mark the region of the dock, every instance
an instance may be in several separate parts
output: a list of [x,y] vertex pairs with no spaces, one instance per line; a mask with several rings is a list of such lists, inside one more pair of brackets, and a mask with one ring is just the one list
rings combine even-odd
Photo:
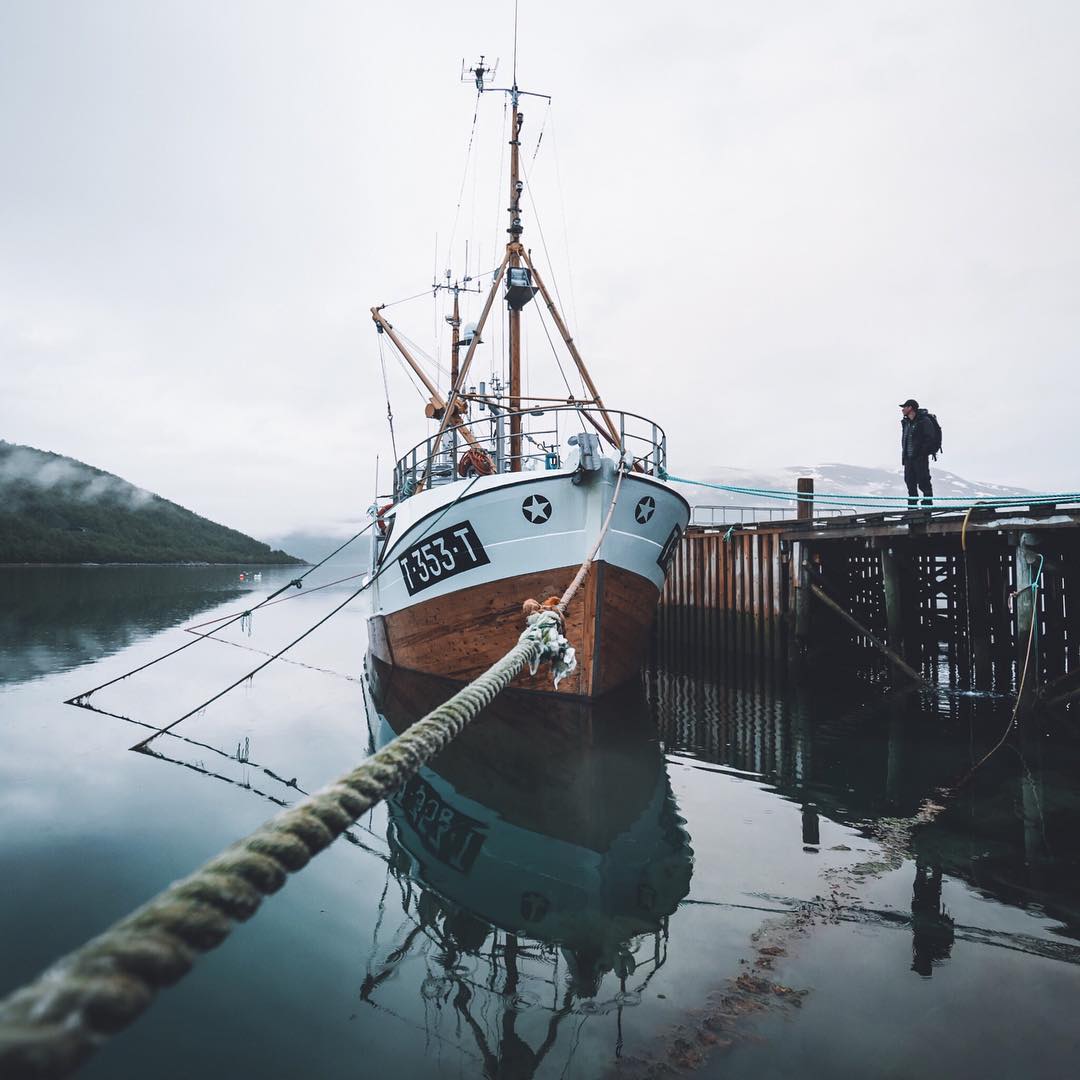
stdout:
[[[979,505],[967,508],[820,513],[809,500],[782,512],[770,507],[698,507],[677,551],[661,599],[661,625],[683,624],[698,647],[711,647],[741,663],[813,662],[822,657],[864,660],[876,655],[900,677],[979,690],[1017,692],[1022,680],[1025,703],[1061,704],[1080,692],[1080,634],[1070,627],[1070,613],[1080,605],[1080,505]],[[812,481],[802,480],[799,492],[812,495]]]

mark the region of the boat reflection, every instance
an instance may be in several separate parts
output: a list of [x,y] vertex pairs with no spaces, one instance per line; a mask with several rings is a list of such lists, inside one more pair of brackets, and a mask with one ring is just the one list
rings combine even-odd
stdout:
[[[383,984],[408,970],[418,974],[427,1025],[439,1025],[431,1010],[450,1009],[474,1036],[487,1076],[531,1077],[558,1040],[559,1027],[566,1015],[617,1012],[620,1041],[622,1011],[638,1002],[641,992],[667,958],[668,919],[689,891],[693,855],[672,795],[662,750],[639,687],[589,703],[505,692],[429,766],[388,802],[389,877],[396,883],[406,921],[392,945],[375,947],[360,996],[381,1008]],[[448,697],[455,687],[445,680],[377,665],[371,673],[373,706],[368,712],[373,744],[379,748]]]

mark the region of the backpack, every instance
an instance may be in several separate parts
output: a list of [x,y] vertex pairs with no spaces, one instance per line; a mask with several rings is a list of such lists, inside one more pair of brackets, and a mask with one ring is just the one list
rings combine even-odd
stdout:
[[927,448],[927,453],[937,459],[937,455],[942,451],[942,427],[935,414],[927,412],[927,418],[931,424],[931,436],[930,443]]

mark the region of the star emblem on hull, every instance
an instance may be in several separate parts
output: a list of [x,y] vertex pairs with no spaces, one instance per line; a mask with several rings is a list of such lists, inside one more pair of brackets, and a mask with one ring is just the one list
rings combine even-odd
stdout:
[[635,510],[635,519],[640,524],[648,523],[655,511],[655,500],[650,496],[644,496],[637,504]]
[[522,504],[522,512],[526,519],[534,524],[541,524],[548,521],[552,512],[552,504],[548,499],[541,495],[534,494],[526,498]]

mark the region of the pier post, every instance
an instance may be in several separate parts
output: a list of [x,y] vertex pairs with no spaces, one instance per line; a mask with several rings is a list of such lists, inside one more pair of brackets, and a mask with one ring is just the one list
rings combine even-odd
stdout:
[[801,496],[797,504],[797,520],[802,521],[812,520],[814,515],[813,500],[815,480],[811,477],[799,477],[797,481],[797,492]]
[[903,594],[900,562],[893,547],[884,547],[880,553],[887,628],[887,643],[899,655],[904,656],[904,632]]
[[800,542],[797,551],[798,564],[799,568],[797,586],[795,593],[795,637],[801,653],[805,654],[809,641],[811,630],[812,611],[810,551]]
[[[1019,709],[1022,711],[1027,708],[1034,698],[1038,682],[1039,663],[1037,633],[1033,635],[1034,621],[1038,617],[1034,585],[1036,569],[1039,558],[1035,548],[1038,543],[1037,537],[1031,533],[1022,533],[1015,554],[1016,582],[1015,604],[1017,631],[1018,680],[1023,679],[1022,690],[1018,681]],[[1024,679],[1025,666],[1028,676]]]

